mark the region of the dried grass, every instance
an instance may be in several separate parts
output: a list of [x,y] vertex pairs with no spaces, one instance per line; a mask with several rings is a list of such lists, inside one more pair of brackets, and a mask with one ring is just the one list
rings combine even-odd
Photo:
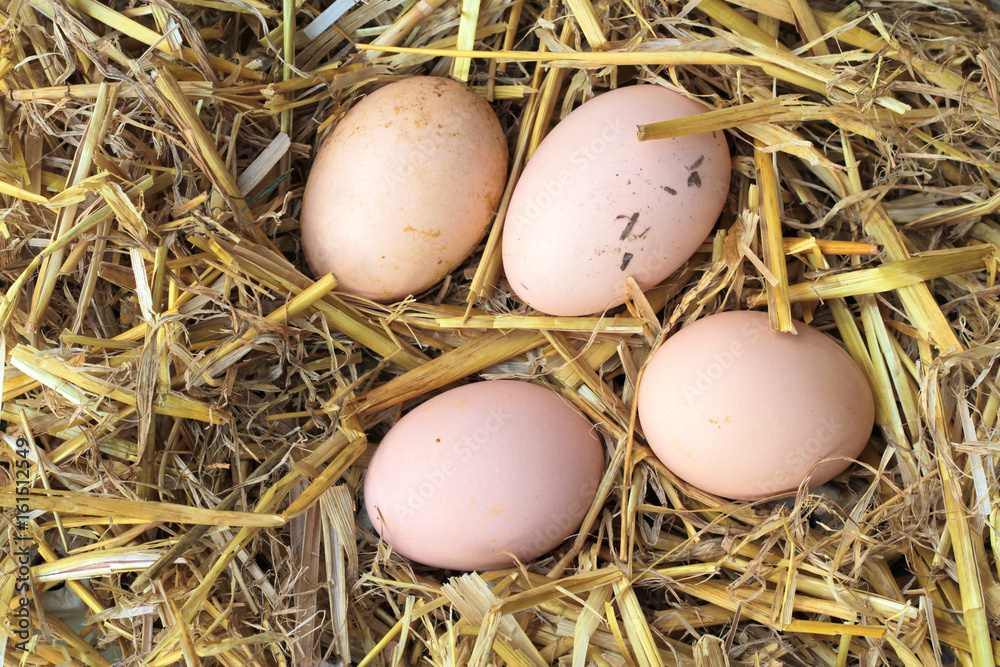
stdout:
[[[980,0],[854,3],[795,0],[703,0],[696,2],[485,0],[374,0],[368,3],[237,0],[0,0],[0,307],[2,382],[0,609],[7,631],[2,664],[107,665],[118,658],[147,664],[572,665],[888,665],[985,667],[1000,661],[1000,490],[998,486],[1000,170],[1000,13]],[[718,231],[676,276],[605,317],[555,318],[526,311],[501,277],[498,223],[473,258],[433,291],[389,308],[336,292],[336,277],[308,277],[299,248],[296,218],[310,156],[325,134],[360,96],[387,80],[422,73],[456,76],[492,102],[508,134],[515,177],[554,122],[592,93],[642,79],[696,95],[715,109],[698,118],[643,126],[644,140],[711,130],[728,132],[735,178]],[[382,546],[357,505],[364,468],[377,441],[404,408],[442,387],[475,376],[542,378],[600,423],[609,445],[609,467],[579,534],[551,554],[511,570],[457,576],[411,564]],[[840,337],[876,390],[879,433],[848,475],[788,502],[730,503],[691,487],[657,462],[636,428],[634,390],[651,345],[698,316],[735,307],[767,307],[776,329],[802,318]],[[32,544],[31,625],[40,631],[25,654],[14,631],[18,535]],[[88,623],[74,625],[43,606],[63,584],[88,609]],[[31,494],[25,527],[14,481],[19,436],[30,464]]]

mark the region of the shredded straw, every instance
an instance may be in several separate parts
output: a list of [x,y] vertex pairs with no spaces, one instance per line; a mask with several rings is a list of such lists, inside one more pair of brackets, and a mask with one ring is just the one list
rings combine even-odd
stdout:
[[[1000,288],[996,283],[1000,230],[1000,9],[983,0],[816,2],[801,0],[606,1],[576,0],[271,0],[1,0],[0,5],[0,356],[4,359],[0,400],[0,607],[3,665],[299,665],[829,666],[988,667],[1000,662],[1000,435]],[[500,233],[515,179],[555,122],[596,93],[641,81],[667,87],[706,103],[705,115],[636,127],[643,142],[709,131],[724,132],[733,151],[733,183],[719,225],[690,261],[662,285],[644,292],[630,280],[625,307],[595,317],[550,317],[519,304],[502,275]],[[441,389],[472,378],[535,380],[559,391],[598,424],[607,445],[607,471],[579,532],[550,554],[505,571],[444,573],[408,561],[379,541],[360,501],[365,468],[382,436],[405,410]],[[512,175],[494,225],[476,253],[440,286],[386,307],[338,291],[336,275],[310,276],[300,252],[298,214],[311,156],[346,110],[381,84],[421,73],[456,77],[492,103],[508,135]],[[691,487],[654,459],[636,418],[635,389],[651,349],[689,322],[717,311],[766,308],[775,330],[802,319],[840,340],[869,380],[877,401],[877,430],[857,464],[828,484],[785,501],[731,502]]]

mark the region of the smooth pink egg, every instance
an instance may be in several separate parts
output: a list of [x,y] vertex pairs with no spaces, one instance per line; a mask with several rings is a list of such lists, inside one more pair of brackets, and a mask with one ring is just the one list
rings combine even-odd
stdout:
[[831,338],[802,322],[795,322],[797,334],[773,332],[765,312],[726,312],[702,318],[670,337],[648,360],[637,393],[639,419],[647,442],[664,465],[688,483],[714,494],[733,499],[754,499],[794,493],[807,478],[811,487],[825,482],[844,471],[865,447],[871,435],[875,414],[874,397],[865,377],[848,353]]
[[578,529],[593,499],[605,467],[602,441],[585,415],[557,392],[528,382],[499,380],[469,384],[440,394],[409,412],[390,429],[371,459],[363,490],[368,514],[380,536],[400,554],[425,565],[458,570],[484,570],[511,566],[516,561],[527,562],[552,550]]

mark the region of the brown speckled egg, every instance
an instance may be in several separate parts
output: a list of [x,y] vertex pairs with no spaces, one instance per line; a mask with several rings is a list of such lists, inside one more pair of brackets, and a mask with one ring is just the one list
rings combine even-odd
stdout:
[[800,322],[794,322],[798,334],[771,332],[766,312],[725,312],[700,319],[672,336],[652,356],[646,365],[637,393],[639,420],[648,443],[663,464],[688,483],[719,496],[737,499],[754,499],[794,493],[809,475],[809,486],[821,485],[847,468],[863,449],[871,436],[875,411],[873,395],[865,377],[848,353],[828,336]]
[[731,164],[726,139],[721,131],[669,139],[638,142],[637,125],[695,115],[707,110],[702,104],[656,85],[635,85],[612,90],[584,103],[556,125],[535,151],[516,184],[504,223],[503,264],[509,284],[520,299],[535,309],[556,316],[586,315],[619,305],[625,301],[625,278],[632,277],[644,291],[660,283],[690,258],[707,236],[721,213],[730,184]]
[[309,174],[301,214],[301,233],[304,254],[315,276],[333,272],[342,290],[382,302],[392,302],[429,288],[459,266],[472,253],[490,223],[506,183],[507,145],[500,123],[485,99],[454,80],[436,77],[413,77],[386,85],[353,106],[322,145]]
[[524,563],[548,552],[576,531],[590,506],[604,470],[603,446],[587,417],[557,392],[528,382],[498,380],[470,384],[444,392],[407,413],[389,431],[374,454],[365,478],[364,493],[368,515],[379,534],[397,552],[424,565],[459,570],[483,570],[511,566],[516,558]]

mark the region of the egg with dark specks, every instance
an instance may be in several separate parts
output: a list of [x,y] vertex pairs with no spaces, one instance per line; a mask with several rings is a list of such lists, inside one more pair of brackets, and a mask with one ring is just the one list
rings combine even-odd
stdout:
[[528,562],[552,550],[578,529],[594,498],[604,471],[604,452],[601,439],[585,415],[558,392],[532,383],[506,380],[470,383],[435,396],[403,416],[382,439],[368,467],[364,486],[365,508],[377,532],[397,552],[424,565],[457,570],[482,570],[509,567],[517,561]]
[[724,133],[717,131],[661,140],[637,141],[637,125],[696,115],[708,110],[703,104],[656,85],[633,85],[604,93],[578,107],[552,129],[530,158],[513,191],[504,224],[503,265],[508,282],[518,297],[531,307],[554,316],[574,316],[595,313],[625,302],[625,278],[633,277],[643,291],[657,285],[687,261],[707,237],[722,211],[730,185],[731,161]]
[[646,439],[658,459],[675,474],[700,489],[730,499],[756,499],[795,493],[805,481],[810,488],[825,482],[844,471],[866,446],[872,433],[875,413],[874,397],[865,376],[848,353],[829,336],[801,322],[794,322],[797,334],[771,331],[767,313],[728,311],[699,319],[668,338],[647,361],[637,392],[639,422]]
[[381,302],[392,302],[430,288],[455,269],[472,254],[492,220],[505,186],[508,156],[506,140],[497,116],[483,97],[454,80],[437,77],[413,77],[391,83],[370,94],[349,110],[320,148],[309,173],[301,213],[301,235],[304,255],[315,276],[332,272],[338,281],[338,289]]

